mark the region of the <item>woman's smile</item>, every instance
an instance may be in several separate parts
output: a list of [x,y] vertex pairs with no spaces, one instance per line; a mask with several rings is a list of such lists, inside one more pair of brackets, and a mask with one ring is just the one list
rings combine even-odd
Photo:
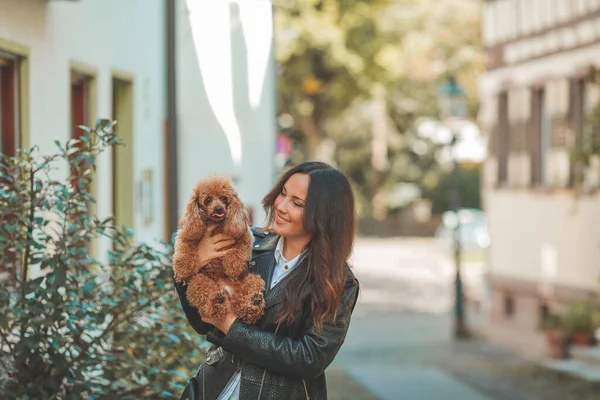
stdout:
[[278,212],[275,220],[276,224],[281,225],[282,225],[286,223],[290,222],[290,221],[286,219],[279,213]]

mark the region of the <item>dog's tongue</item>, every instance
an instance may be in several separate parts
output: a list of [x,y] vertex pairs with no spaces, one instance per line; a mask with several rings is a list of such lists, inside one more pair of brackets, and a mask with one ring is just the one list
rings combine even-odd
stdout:
[[220,218],[224,216],[226,214],[222,213],[214,213],[213,216],[214,217]]

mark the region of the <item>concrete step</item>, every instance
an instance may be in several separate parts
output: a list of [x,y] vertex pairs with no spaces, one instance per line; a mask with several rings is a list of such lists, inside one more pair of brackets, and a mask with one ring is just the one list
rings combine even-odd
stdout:
[[600,382],[600,366],[596,366],[576,359],[559,360],[549,359],[545,359],[540,362],[542,366],[558,372],[566,373],[568,374],[590,382]]
[[571,355],[573,359],[592,366],[600,368],[600,347],[596,346],[572,346],[570,350]]

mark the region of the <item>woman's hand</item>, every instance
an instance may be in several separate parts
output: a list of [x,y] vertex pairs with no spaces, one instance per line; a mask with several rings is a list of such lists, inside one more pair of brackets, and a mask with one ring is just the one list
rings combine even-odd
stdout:
[[233,323],[237,317],[232,311],[230,307],[231,302],[229,298],[232,293],[232,289],[223,282],[220,282],[222,288],[227,294],[228,298],[226,302],[227,308],[225,312],[222,317],[218,319],[214,318],[209,318],[205,316],[201,316],[202,321],[210,324],[214,326],[218,329],[225,334],[227,334],[230,327]]
[[212,235],[216,225],[212,225],[207,228],[206,233],[198,245],[197,254],[200,267],[201,269],[211,261],[217,258],[223,257],[225,255],[231,250],[230,247],[235,244],[235,240],[231,236],[223,234]]
[[212,325],[218,329],[225,334],[227,334],[229,329],[237,317],[231,310],[228,310],[220,319],[216,319],[210,318],[203,316],[201,316],[202,321]]

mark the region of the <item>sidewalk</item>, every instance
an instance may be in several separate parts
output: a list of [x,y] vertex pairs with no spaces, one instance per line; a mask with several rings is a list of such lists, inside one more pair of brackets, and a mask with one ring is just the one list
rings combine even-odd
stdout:
[[[358,241],[353,259],[355,273],[361,282],[361,292],[344,344],[327,372],[329,397],[338,400],[389,400],[600,400],[600,384],[589,382],[543,368],[536,361],[481,340],[453,341],[453,282],[432,241],[392,240]],[[476,310],[468,309],[467,322],[472,328],[480,325]]]
[[[589,382],[541,367],[537,362],[523,357],[516,353],[481,340],[454,342],[448,338],[444,328],[447,324],[448,316],[405,314],[401,316],[375,312],[356,318],[357,322],[327,374],[330,398],[337,400],[347,399],[370,400],[599,400],[600,383]],[[385,320],[386,330],[374,328],[383,326]]]
[[328,399],[333,400],[382,400],[376,396],[365,387],[363,386],[350,375],[342,368],[332,367],[327,369],[326,375],[328,392]]
[[349,368],[349,372],[354,378],[379,396],[383,400],[413,399],[424,400],[492,400],[465,385],[440,369],[431,367],[419,366],[358,366]]

